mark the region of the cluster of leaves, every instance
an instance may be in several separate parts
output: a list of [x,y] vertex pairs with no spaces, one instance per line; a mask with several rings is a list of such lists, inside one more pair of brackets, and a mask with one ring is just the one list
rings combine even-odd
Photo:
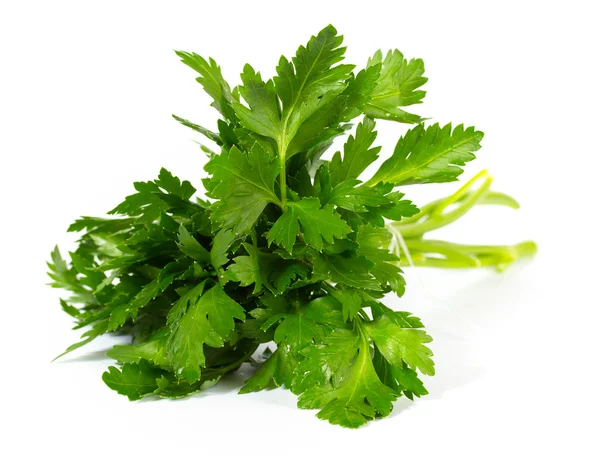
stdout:
[[[319,409],[318,417],[346,427],[357,427],[374,418],[388,415],[397,397],[419,397],[428,393],[418,375],[434,375],[430,340],[419,319],[406,312],[392,311],[381,302],[386,293],[403,294],[405,286],[397,255],[389,251],[392,234],[385,223],[413,217],[419,210],[396,188],[403,185],[456,181],[465,163],[473,159],[483,134],[473,128],[425,125],[423,119],[404,108],[423,101],[424,69],[421,59],[407,60],[399,51],[377,52],[360,71],[342,62],[345,50],[335,29],[329,25],[298,50],[292,61],[281,57],[274,78],[266,80],[249,65],[244,66],[239,87],[230,88],[216,62],[193,53],[177,52],[182,61],[198,73],[198,79],[221,116],[214,131],[177,117],[183,124],[201,133],[220,148],[218,152],[202,147],[209,156],[204,183],[207,200],[193,199],[195,188],[163,169],[155,181],[134,183],[136,191],[110,212],[112,218],[81,217],[68,230],[82,233],[68,264],[56,249],[49,264],[53,286],[69,290],[73,296],[61,302],[63,310],[75,318],[78,328],[88,327],[80,342],[68,348],[68,352],[109,331],[132,335],[131,345],[117,345],[107,354],[122,365],[110,368],[102,377],[108,386],[133,400],[149,395],[180,397],[205,389],[246,361],[261,365],[240,392],[244,393],[282,385],[298,395],[300,408]],[[360,176],[379,157],[380,147],[374,146],[376,118],[414,125],[399,140],[394,150],[369,179]],[[321,159],[336,138],[354,127],[349,122],[361,117],[354,131],[330,161]],[[277,348],[252,358],[260,344],[273,342]]]

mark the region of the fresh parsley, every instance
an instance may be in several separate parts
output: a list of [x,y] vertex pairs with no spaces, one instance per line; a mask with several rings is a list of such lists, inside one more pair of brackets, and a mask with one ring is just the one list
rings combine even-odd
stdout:
[[[176,116],[177,120],[217,145],[217,151],[202,146],[209,158],[204,185],[206,199],[194,198],[197,189],[163,169],[156,180],[134,183],[135,192],[110,212],[111,218],[81,217],[68,230],[80,234],[79,246],[64,260],[56,247],[48,264],[53,286],[69,291],[71,296],[60,301],[63,310],[76,320],[76,329],[85,329],[81,341],[67,348],[67,353],[110,331],[132,336],[131,344],[114,346],[107,354],[118,363],[102,375],[106,385],[133,401],[146,396],[182,397],[210,387],[247,361],[260,367],[239,391],[245,393],[282,385],[299,396],[298,407],[319,410],[318,417],[345,427],[358,427],[375,418],[390,414],[395,400],[403,395],[411,399],[428,394],[419,375],[435,375],[429,336],[419,318],[384,306],[386,293],[404,294],[405,284],[401,268],[408,265],[458,268],[492,266],[503,270],[513,262],[536,251],[532,241],[510,246],[465,245],[425,238],[427,233],[453,222],[480,203],[519,207],[511,197],[490,190],[491,177],[482,171],[452,195],[418,208],[404,196],[408,185],[456,181],[478,149],[484,134],[472,127],[432,124],[405,109],[424,100],[424,61],[405,58],[401,51],[376,52],[362,70],[343,62],[345,49],[336,30],[329,25],[300,48],[291,60],[281,57],[274,77],[265,79],[248,64],[243,69],[240,86],[230,87],[216,62],[193,53],[176,52],[183,62],[194,70],[220,117],[211,130]],[[380,119],[407,125],[392,152],[376,144],[376,123]],[[348,134],[342,150],[334,153],[330,161],[322,159],[336,137]],[[370,177],[364,177],[365,169],[381,156],[387,158]],[[258,346],[273,342],[258,356]]]

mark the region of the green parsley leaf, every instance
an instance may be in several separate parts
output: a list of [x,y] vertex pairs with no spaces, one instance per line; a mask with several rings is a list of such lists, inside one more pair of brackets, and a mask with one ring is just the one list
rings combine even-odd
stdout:
[[383,316],[369,324],[368,333],[373,339],[379,351],[390,364],[401,367],[404,361],[411,369],[417,369],[424,374],[432,376],[435,375],[434,364],[431,359],[432,351],[424,345],[433,340],[422,330],[411,329],[401,327],[385,316]]
[[388,51],[384,59],[381,51],[377,51],[373,57],[369,59],[367,67],[381,66],[380,74],[376,89],[373,92],[371,99],[365,108],[365,113],[371,117],[391,120],[404,123],[416,124],[422,121],[421,117],[409,113],[399,108],[415,104],[421,103],[426,91],[417,90],[427,82],[427,78],[423,77],[424,65],[421,59],[406,60],[399,50]]
[[182,376],[192,383],[200,378],[200,367],[205,366],[206,361],[204,349],[204,344],[217,348],[223,346],[228,335],[235,326],[234,319],[245,321],[244,309],[227,295],[220,285],[216,285],[200,296],[193,295],[189,299],[189,305],[186,311],[171,320],[172,333],[169,343],[170,357],[174,365],[176,374]]
[[315,198],[306,198],[299,201],[288,202],[287,208],[283,214],[275,223],[267,235],[269,244],[275,242],[291,253],[297,237],[300,233],[300,225],[302,229],[302,234],[305,242],[319,251],[323,250],[323,241],[332,244],[335,238],[340,238],[351,232],[351,228],[345,223],[332,207],[321,208],[319,200]]
[[164,168],[162,168],[157,179],[154,183],[168,193],[179,197],[184,200],[191,198],[196,191],[189,181],[181,181]]
[[122,326],[128,318],[135,317],[140,309],[146,306],[168,287],[174,280],[176,276],[174,275],[170,275],[162,279],[155,279],[144,286],[130,302],[124,303],[114,308],[114,309],[111,313],[109,323],[109,330],[112,331]]
[[298,153],[304,153],[304,161],[310,165],[316,164],[321,155],[331,146],[334,138],[346,132],[351,126],[347,122],[360,115],[365,105],[370,99],[379,75],[379,67],[375,66],[361,70],[355,77],[352,73],[346,81],[347,86],[339,95],[335,96],[329,104],[325,104],[314,113],[305,121],[287,149],[287,154],[290,158]]
[[271,318],[263,324],[262,329],[268,329],[275,323],[282,321],[277,327],[274,336],[274,341],[279,345],[285,343],[293,351],[299,351],[306,347],[319,341],[323,334],[323,329],[311,319],[304,315],[290,314],[281,314]]
[[214,142],[218,145],[222,145],[222,142],[220,138],[219,134],[216,133],[208,129],[182,118],[172,114],[172,117],[183,125],[190,128],[195,131],[200,133],[210,140]]
[[332,186],[335,186],[347,180],[358,178],[361,173],[373,162],[377,159],[381,147],[370,148],[378,134],[374,131],[375,123],[370,117],[365,117],[362,123],[359,124],[356,130],[356,137],[350,136],[344,146],[344,156],[342,161],[340,152],[336,152],[331,161],[330,169]]
[[343,321],[348,321],[352,319],[366,306],[374,299],[362,290],[353,288],[338,288],[330,292],[331,297],[335,298],[342,306]]
[[232,229],[235,234],[244,234],[250,231],[269,202],[279,204],[279,199],[274,190],[274,182],[279,172],[278,166],[257,142],[248,153],[244,153],[234,146],[228,152],[224,151],[205,166],[205,170],[211,174],[212,178],[206,183],[208,195],[219,200],[215,205],[210,218],[215,224],[224,229]]
[[304,373],[303,380],[295,385],[296,392],[309,385],[306,381],[312,379],[315,383],[301,393],[297,406],[306,409],[320,409],[317,417],[342,426],[356,428],[378,415],[386,416],[392,411],[392,403],[398,397],[393,390],[382,383],[375,370],[371,356],[368,338],[359,325],[355,330],[338,330],[324,340],[324,344],[310,348],[306,360],[300,364]]
[[427,395],[428,391],[425,388],[423,383],[418,377],[417,373],[405,364],[399,367],[390,365],[376,348],[375,348],[373,363],[381,381],[387,386],[395,390],[398,395],[402,394],[411,400],[414,400],[414,396],[419,397]]
[[250,108],[248,108],[238,102],[234,104],[235,111],[243,126],[258,134],[277,140],[281,129],[280,109],[273,81],[269,79],[266,83],[262,81],[260,73],[256,73],[250,65],[247,63],[241,76],[244,85],[240,88],[240,93]]
[[472,127],[464,128],[461,124],[452,130],[451,124],[441,127],[437,123],[426,128],[422,125],[417,126],[406,133],[399,141],[392,156],[385,161],[369,182],[373,184],[382,181],[401,185],[421,183],[433,183],[453,181],[464,171],[458,166],[463,166],[476,157],[472,153],[480,149],[480,142],[484,134]]
[[262,289],[263,285],[269,287],[269,290],[273,290],[269,281],[270,268],[273,261],[278,258],[271,254],[264,254],[251,244],[244,243],[242,244],[248,255],[239,256],[234,259],[234,263],[229,266],[228,271],[231,279],[238,282],[245,287],[254,284],[253,294],[259,293]]
[[337,35],[336,28],[328,26],[310,40],[306,46],[301,46],[291,62],[282,56],[277,67],[277,75],[274,79],[275,89],[281,101],[282,111],[281,132],[277,140],[284,152],[305,121],[327,103],[335,99],[336,95],[344,91],[348,79],[354,66],[345,64],[335,65],[343,59],[345,48],[341,47],[342,37]]
[[181,51],[176,51],[176,54],[181,58],[182,62],[200,74],[197,80],[203,87],[206,92],[213,100],[211,105],[217,109],[222,115],[229,119],[233,119],[233,112],[231,105],[235,100],[229,85],[224,79],[220,68],[215,61],[211,58],[207,61],[203,58],[195,53],[189,53]]
[[153,366],[144,360],[141,360],[137,363],[125,363],[120,370],[113,366],[109,367],[109,371],[105,372],[102,377],[103,381],[112,389],[116,391],[120,394],[125,395],[131,400],[138,400],[146,396],[152,395],[156,395],[167,398],[180,398],[210,388],[219,381],[220,375],[216,374],[213,379],[204,379],[193,384],[175,379],[166,372]]
[[69,268],[66,262],[62,257],[58,248],[59,247],[55,247],[51,254],[52,262],[48,262],[47,265],[50,270],[48,274],[53,281],[50,285],[55,288],[61,288],[72,292],[76,294],[76,299],[87,302],[93,302],[95,301],[91,293],[77,278],[77,271],[73,268]]
[[377,290],[380,286],[370,272],[373,267],[373,263],[361,256],[347,257],[339,255],[333,255],[319,254],[314,261],[314,265],[313,274],[320,278],[329,279],[337,283],[344,284],[348,286],[363,289],[370,289]]
[[179,239],[178,246],[181,251],[193,259],[197,261],[206,262],[211,259],[210,253],[189,233],[185,226],[181,225],[179,229],[179,233],[178,238]]
[[108,320],[102,319],[94,324],[94,326],[89,330],[85,332],[81,335],[82,340],[69,346],[65,351],[53,359],[53,361],[58,359],[67,354],[89,343],[99,336],[100,336],[108,331]]
[[231,245],[235,238],[234,233],[230,230],[221,230],[216,234],[214,238],[213,243],[210,254],[211,262],[214,268],[217,269],[226,264],[229,260],[227,253]]
[[153,393],[158,389],[159,385],[158,381],[163,374],[163,372],[144,361],[137,363],[128,363],[124,364],[121,370],[113,366],[109,367],[109,370],[103,374],[102,378],[105,383],[112,389],[123,395],[126,395],[131,400],[138,400],[145,396]]
[[292,376],[298,364],[297,358],[293,357],[292,352],[288,349],[284,347],[278,347],[276,351],[264,362],[256,373],[246,381],[244,385],[238,393],[245,394],[262,390],[272,387],[278,387],[284,385],[290,388]]

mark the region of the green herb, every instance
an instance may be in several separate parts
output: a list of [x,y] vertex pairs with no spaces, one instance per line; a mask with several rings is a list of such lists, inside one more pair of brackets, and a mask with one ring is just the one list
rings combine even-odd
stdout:
[[[72,293],[60,306],[76,320],[76,329],[86,328],[81,341],[68,348],[67,353],[110,331],[132,336],[131,345],[117,345],[107,353],[121,365],[109,368],[102,378],[109,387],[135,401],[145,396],[180,397],[206,389],[247,361],[260,367],[241,389],[242,394],[282,385],[299,396],[299,408],[319,409],[318,417],[346,427],[356,427],[391,412],[395,400],[403,395],[411,399],[428,394],[419,375],[434,376],[434,363],[422,322],[407,312],[395,312],[384,305],[384,295],[393,291],[400,297],[406,290],[401,268],[408,265],[459,268],[490,266],[505,270],[513,261],[536,252],[532,241],[510,246],[465,245],[425,238],[427,233],[453,222],[479,203],[518,206],[511,197],[490,190],[491,178],[483,171],[452,195],[418,208],[403,196],[409,185],[455,181],[479,148],[483,133],[472,127],[431,124],[404,109],[423,101],[424,67],[420,59],[407,60],[400,51],[377,52],[362,70],[343,63],[345,49],[335,29],[329,25],[298,50],[294,59],[280,58],[275,77],[266,80],[248,64],[243,69],[240,86],[230,88],[215,61],[182,51],[176,54],[193,70],[221,116],[212,130],[178,117],[174,118],[219,146],[218,154],[203,146],[209,158],[204,183],[206,200],[193,197],[197,189],[163,169],[155,181],[134,183],[135,191],[109,213],[114,218],[81,217],[68,230],[80,233],[79,246],[65,262],[56,248],[49,264],[52,285]],[[406,125],[393,151],[376,146],[376,118]],[[334,153],[330,162],[322,158],[335,139],[350,131],[342,150]],[[363,177],[366,169],[381,155],[387,158],[370,177]],[[257,356],[257,347],[274,342]]]

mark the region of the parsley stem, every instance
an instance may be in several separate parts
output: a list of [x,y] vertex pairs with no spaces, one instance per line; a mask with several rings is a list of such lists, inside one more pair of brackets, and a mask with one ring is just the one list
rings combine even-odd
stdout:
[[453,194],[441,200],[441,202],[431,211],[431,216],[442,215],[447,208],[453,204],[466,199],[473,186],[481,179],[489,180],[491,186],[491,178],[486,170],[482,170],[463,185]]
[[[422,206],[419,212],[413,216],[404,218],[397,225],[405,225],[417,223],[424,219],[442,215],[444,211],[450,206],[463,204],[470,196],[474,187],[479,180],[485,178],[487,182],[493,180],[484,169],[476,175],[454,193],[448,197],[432,201]],[[486,192],[481,194],[479,198],[473,205],[501,205],[516,209],[520,207],[518,202],[513,198],[506,194],[489,190],[489,185]]]
[[485,196],[478,204],[493,205],[501,205],[509,207],[516,210],[520,208],[519,203],[512,197],[504,193],[492,191],[489,191]]
[[223,367],[218,368],[214,369],[223,375],[234,370],[239,367],[242,363],[246,362],[255,352],[259,345],[257,344],[251,347],[248,352],[247,352],[239,359],[235,361],[230,364]]
[[[456,268],[460,269],[478,267],[493,266],[502,271],[519,259],[532,256],[538,251],[535,243],[531,241],[526,241],[513,245],[469,245],[437,240],[407,239],[406,244],[411,253],[413,266],[448,268]],[[400,266],[407,266],[411,265],[406,258],[400,261]]]
[[285,159],[283,159],[282,164],[280,167],[280,185],[281,205],[282,209],[285,209],[286,205],[287,192],[286,181]]
[[484,169],[450,196],[433,201],[423,206],[418,214],[398,222],[385,223],[393,238],[388,249],[400,259],[398,266],[420,266],[446,268],[467,268],[493,266],[502,271],[518,259],[534,255],[537,250],[535,243],[527,241],[514,245],[467,245],[438,240],[427,240],[422,237],[427,233],[445,226],[457,220],[478,204],[504,205],[516,209],[520,206],[512,197],[502,193],[490,191],[492,179]]
[[[504,193],[490,190],[474,205],[501,205],[509,207],[513,209],[519,209],[520,205],[514,198]],[[435,209],[446,199],[442,198],[430,202],[422,206],[419,212],[413,216],[409,217],[404,217],[401,222],[397,223],[397,225],[404,225],[417,222],[432,214]],[[454,203],[458,204],[463,201],[466,196],[458,200]]]
[[[455,221],[464,215],[480,201],[487,193],[492,182],[492,177],[487,177],[482,185],[475,191],[469,194],[459,203],[457,207],[447,213],[431,214],[427,219],[422,222],[408,223],[398,223],[394,225],[405,238],[412,237],[417,237],[434,230],[445,226]],[[441,206],[447,206],[443,200]]]
[[419,239],[414,240],[409,239],[405,241],[409,252],[417,251],[423,253],[433,253],[441,255],[460,264],[465,267],[480,267],[481,265],[477,257],[472,255],[469,251],[463,251],[459,250],[456,244],[444,241],[431,241]]
[[[278,144],[279,155],[280,169],[280,192],[281,207],[284,211],[286,207],[287,197],[286,174],[286,160],[287,146],[284,139],[282,142]],[[285,139],[285,135],[282,137]]]

